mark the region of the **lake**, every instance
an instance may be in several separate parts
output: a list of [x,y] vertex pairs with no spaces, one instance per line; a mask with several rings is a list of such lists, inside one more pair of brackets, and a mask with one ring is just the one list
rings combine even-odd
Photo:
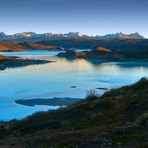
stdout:
[[[148,62],[115,62],[99,63],[95,61],[89,61],[82,59],[80,59],[69,61],[65,59],[61,59],[55,56],[59,51],[28,51],[26,52],[18,52],[4,53],[0,53],[1,54],[12,56],[19,56],[23,58],[41,59],[45,59],[53,62],[46,64],[42,64],[38,65],[28,66],[17,68],[11,68],[4,70],[0,71],[0,120],[10,120],[15,118],[20,119],[37,111],[45,111],[49,109],[55,109],[59,106],[40,106],[30,107],[21,105],[14,103],[14,100],[21,99],[44,98],[61,97],[84,98],[89,90],[95,89],[97,94],[100,95],[105,91],[96,89],[102,87],[109,89],[131,84],[139,80],[140,78],[148,75]],[[76,87],[70,87],[74,85]]]

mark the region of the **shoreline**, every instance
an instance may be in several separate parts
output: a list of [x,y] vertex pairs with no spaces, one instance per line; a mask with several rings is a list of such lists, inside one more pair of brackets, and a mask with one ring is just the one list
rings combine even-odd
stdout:
[[108,60],[104,59],[105,60],[97,58],[93,58],[79,57],[71,58],[73,57],[68,57],[64,56],[66,57],[61,57],[57,55],[55,56],[62,59],[70,60],[68,61],[73,61],[79,59],[83,59],[90,62],[95,63],[96,62],[102,64],[100,63],[114,62],[131,62],[132,63],[137,62],[141,62],[139,63],[144,62],[148,62],[148,59],[131,59],[125,60],[127,59],[123,60],[110,60],[106,59]]
[[28,59],[22,59],[18,57],[8,57],[9,59],[0,60],[0,70],[4,70],[8,68],[14,68],[27,66],[32,65],[46,64],[54,61],[42,60]]
[[26,106],[33,107],[37,105],[41,105],[54,106],[65,107],[71,105],[80,101],[84,99],[73,98],[67,97],[59,98],[55,97],[53,98],[46,98],[48,99],[43,98],[27,99],[23,99],[15,100],[14,102],[17,104]]

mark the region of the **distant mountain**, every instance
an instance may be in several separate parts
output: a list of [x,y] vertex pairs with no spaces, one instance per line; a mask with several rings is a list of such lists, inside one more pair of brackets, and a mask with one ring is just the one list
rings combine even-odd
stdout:
[[8,37],[4,32],[0,32],[0,40],[7,40],[8,38]]
[[101,39],[106,40],[119,39],[144,39],[144,37],[138,33],[136,32],[137,33],[127,34],[123,34],[121,31],[120,33],[112,34],[108,34],[104,36],[96,36],[97,39],[99,39],[103,40]]
[[36,37],[38,35],[34,32],[25,32],[21,33],[17,33],[11,36],[13,38],[23,38]]
[[128,34],[124,34],[120,32],[120,33],[113,34],[109,34],[102,36],[97,35],[95,36],[90,36],[83,34],[82,34],[79,32],[71,32],[63,34],[59,33],[59,34],[48,33],[38,34],[34,32],[26,32],[18,33],[11,35],[6,35],[5,33],[1,32],[0,33],[0,41],[15,41],[22,42],[26,41],[33,42],[31,41],[35,42],[45,40],[53,40],[70,39],[90,39],[101,40],[105,40],[122,39],[144,39],[144,37],[138,33],[136,32],[137,33]]

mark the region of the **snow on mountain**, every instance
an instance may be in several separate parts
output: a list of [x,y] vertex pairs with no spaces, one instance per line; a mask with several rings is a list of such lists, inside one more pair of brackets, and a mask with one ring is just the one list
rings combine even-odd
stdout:
[[138,33],[136,32],[137,33],[128,34],[124,34],[121,32],[119,33],[113,34],[109,34],[102,36],[96,36],[97,39],[109,40],[114,39],[144,39],[144,37]]
[[123,34],[122,32],[114,34],[107,34],[103,36],[95,35],[97,36],[90,36],[83,34],[79,32],[71,32],[63,34],[59,33],[59,34],[48,33],[38,34],[34,32],[26,32],[18,33],[11,35],[7,35],[3,32],[0,32],[0,40],[2,41],[7,40],[11,41],[9,40],[19,40],[23,41],[28,40],[34,41],[39,40],[53,40],[68,39],[66,38],[73,39],[77,39],[81,38],[88,39],[95,39],[104,40],[121,39],[144,39],[144,37],[138,33],[136,32],[137,33],[127,34]]

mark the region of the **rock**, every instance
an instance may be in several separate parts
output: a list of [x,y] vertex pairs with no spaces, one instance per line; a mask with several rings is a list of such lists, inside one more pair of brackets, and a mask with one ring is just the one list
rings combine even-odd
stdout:
[[69,86],[72,88],[76,88],[76,86]]
[[95,89],[104,90],[108,90],[108,88],[105,88],[101,87],[103,88],[99,87],[101,88],[97,88]]
[[67,51],[63,53],[63,52],[58,54],[57,56],[59,57],[72,58],[76,58],[76,51],[72,49],[68,49]]

